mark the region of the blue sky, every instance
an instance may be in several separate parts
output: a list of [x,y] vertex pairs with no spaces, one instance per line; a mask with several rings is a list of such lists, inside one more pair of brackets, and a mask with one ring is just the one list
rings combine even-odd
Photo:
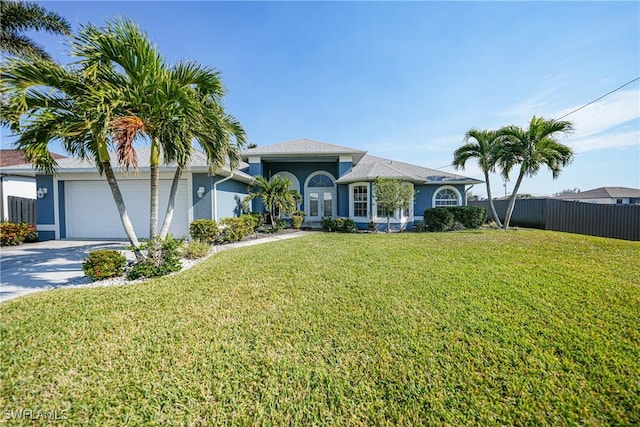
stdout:
[[[640,2],[159,2],[38,2],[68,18],[76,31],[82,23],[104,24],[105,19],[122,16],[133,19],[151,38],[168,61],[191,59],[220,70],[227,88],[226,109],[243,123],[250,141],[262,146],[303,137],[366,150],[371,154],[434,168],[446,167],[468,128],[494,129],[511,124],[526,126],[533,115],[556,118],[640,76]],[[523,182],[520,192],[544,196],[568,188],[590,189],[601,186],[640,187],[640,84],[636,82],[565,119],[574,121],[577,130],[563,141],[576,151],[575,161],[554,181],[546,168]],[[32,36],[61,62],[70,62],[62,38],[36,34]],[[505,194],[499,175],[491,176],[494,195]],[[477,166],[470,162],[463,175],[483,178]],[[2,148],[8,148],[12,139],[3,133]],[[476,186],[471,192],[485,195],[484,186]]]

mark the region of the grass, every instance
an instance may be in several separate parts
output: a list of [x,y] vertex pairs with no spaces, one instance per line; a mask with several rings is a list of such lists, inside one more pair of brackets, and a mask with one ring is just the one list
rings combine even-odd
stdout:
[[631,425],[640,423],[640,243],[532,230],[419,234],[365,235],[314,234],[306,237],[219,253],[185,273],[140,284],[121,287],[60,290],[32,295],[0,305],[2,329],[0,409],[62,411],[68,424],[106,425],[213,424],[250,424],[383,425],[387,424],[510,425]]

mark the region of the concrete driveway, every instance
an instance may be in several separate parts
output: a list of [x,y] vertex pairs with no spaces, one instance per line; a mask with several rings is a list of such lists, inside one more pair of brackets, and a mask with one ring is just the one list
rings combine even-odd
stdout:
[[85,277],[82,268],[82,263],[89,252],[99,249],[110,249],[123,250],[129,245],[128,241],[83,241],[59,240],[24,244],[13,247],[1,247],[0,252],[0,302],[34,292],[62,287],[70,285],[69,281]]

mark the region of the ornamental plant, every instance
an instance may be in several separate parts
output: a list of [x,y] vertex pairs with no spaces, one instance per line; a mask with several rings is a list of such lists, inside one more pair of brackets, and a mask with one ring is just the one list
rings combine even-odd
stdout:
[[126,259],[119,251],[103,249],[104,250],[97,250],[89,253],[88,257],[83,263],[83,270],[86,276],[90,277],[94,282],[112,277],[122,276],[126,263]]

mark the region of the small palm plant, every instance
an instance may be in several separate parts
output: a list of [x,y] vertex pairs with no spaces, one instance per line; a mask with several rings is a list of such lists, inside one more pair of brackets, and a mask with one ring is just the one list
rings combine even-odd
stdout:
[[263,177],[259,176],[255,178],[254,184],[249,187],[249,194],[243,201],[244,208],[248,210],[249,204],[253,199],[259,198],[263,202],[265,209],[269,214],[270,222],[273,229],[276,217],[280,214],[288,215],[295,212],[302,198],[298,191],[290,189],[291,183],[289,178],[276,175],[270,181]]

